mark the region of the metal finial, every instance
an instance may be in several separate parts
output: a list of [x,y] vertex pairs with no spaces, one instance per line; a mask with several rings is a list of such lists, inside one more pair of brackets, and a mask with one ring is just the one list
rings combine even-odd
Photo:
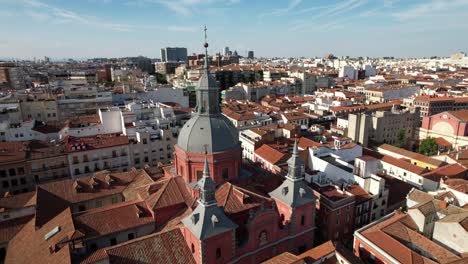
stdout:
[[205,43],[207,43],[207,28],[205,24],[204,29],[204,33]]
[[208,46],[207,37],[207,28],[205,24],[204,29],[204,33],[205,41],[204,45],[205,49],[205,62],[204,66],[205,70],[208,70],[208,51],[207,49],[209,45]]

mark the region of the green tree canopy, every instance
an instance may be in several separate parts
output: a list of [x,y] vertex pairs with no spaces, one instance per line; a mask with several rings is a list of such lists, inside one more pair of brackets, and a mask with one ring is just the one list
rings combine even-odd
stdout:
[[397,138],[395,144],[396,147],[402,148],[406,146],[406,129],[402,128],[398,131]]
[[420,142],[419,151],[419,153],[429,156],[431,155],[435,155],[437,153],[438,147],[437,142],[436,144],[436,139],[432,137],[428,137]]

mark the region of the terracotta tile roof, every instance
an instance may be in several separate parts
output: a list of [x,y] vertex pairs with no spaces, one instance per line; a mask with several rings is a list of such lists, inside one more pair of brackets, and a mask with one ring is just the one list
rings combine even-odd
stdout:
[[283,116],[288,120],[297,120],[308,119],[308,116],[302,113],[294,112],[292,113],[283,113]]
[[382,144],[382,145],[377,148],[379,149],[383,149],[403,156],[429,164],[433,165],[438,167],[443,165],[444,163],[445,162],[430,157],[401,148],[392,145],[386,144]]
[[408,193],[408,199],[412,200],[418,203],[424,203],[426,202],[434,199],[434,196],[431,195],[423,191],[416,189],[414,189]]
[[459,257],[441,246],[415,231],[409,228],[400,222],[396,222],[382,229],[382,231],[396,239],[401,243],[411,245],[428,253],[432,255],[437,259],[439,263],[448,263],[451,261],[459,259]]
[[36,197],[35,192],[27,192],[29,193],[25,193],[14,195],[8,195],[10,196],[0,198],[0,210],[6,211],[12,209],[18,209],[31,206],[35,206],[36,204]]
[[463,193],[468,194],[468,181],[464,179],[446,179],[444,182],[449,188]]
[[129,183],[123,191],[123,197],[124,195],[126,201],[138,199],[139,197],[139,193],[144,187],[153,183],[155,182],[149,174],[147,169],[144,169],[145,173],[138,173],[134,179]]
[[335,202],[348,198],[353,196],[347,194],[344,192],[338,190],[336,186],[330,185],[320,186],[314,183],[312,183],[312,189],[314,190],[314,194],[320,199],[320,196],[324,196],[330,200]]
[[22,142],[0,142],[0,164],[3,163],[7,163],[25,160],[26,156],[26,143]]
[[90,124],[100,124],[101,121],[99,115],[95,114],[96,115],[82,115],[70,118],[68,121],[68,126],[72,128],[77,128],[82,126],[83,125],[87,126]]
[[228,182],[226,182],[219,187],[216,192],[215,196],[219,206],[223,207],[226,214],[233,214],[252,209],[260,207],[262,203],[268,208],[273,200],[270,198],[246,189],[234,185]]
[[423,215],[427,216],[431,214],[435,214],[439,209],[439,201],[437,200],[431,200],[421,203],[420,203],[410,208],[409,209],[409,210],[414,209],[416,209],[420,211]]
[[145,199],[148,206],[154,210],[160,209],[179,204],[184,204],[189,207],[193,204],[195,200],[190,193],[186,184],[181,176],[176,177],[164,178],[159,181],[144,187],[142,191],[140,191],[141,196]]
[[[401,263],[436,263],[418,254],[389,234],[383,231],[386,227],[405,219],[415,225],[409,216],[401,213],[397,213],[390,218],[376,224],[361,232],[361,234],[374,244],[379,248],[395,259]],[[404,224],[400,226],[408,226]]]
[[288,252],[284,252],[266,261],[262,262],[262,264],[295,264],[304,263],[301,259],[301,258],[295,255]]
[[452,145],[452,144],[443,138],[441,137],[437,137],[436,139],[436,143],[437,145],[451,147]]
[[390,108],[394,105],[397,106],[401,105],[404,102],[401,100],[395,100],[388,102],[384,103],[370,104],[365,106],[366,110],[376,110]]
[[86,236],[91,237],[103,236],[118,232],[151,224],[155,222],[155,221],[150,211],[143,202],[135,201],[129,201],[131,202],[126,202],[90,210],[80,213],[75,214],[73,217],[76,229]]
[[368,200],[372,199],[372,196],[361,187],[357,184],[354,184],[347,187],[346,191],[351,193],[354,195],[355,195],[356,200],[356,204],[359,204]]
[[37,187],[37,203],[36,224],[40,226],[45,223],[59,212],[69,206],[77,203],[96,199],[121,193],[134,181],[144,179],[138,175],[147,173],[143,170],[138,170],[134,169],[128,172],[112,173],[105,171],[99,172],[87,177],[83,177],[76,180],[70,179],[66,179],[43,184]]
[[317,142],[305,137],[300,137],[298,143],[298,147],[302,149],[305,149],[309,147],[319,147],[324,146],[321,143]]
[[331,254],[335,254],[335,246],[332,241],[328,241],[324,243],[305,252],[299,255],[298,257],[305,260],[309,262],[310,261],[314,262],[319,260]]
[[158,232],[163,232],[171,230],[175,228],[183,227],[182,219],[186,218],[188,216],[193,212],[192,208],[188,207],[181,210],[175,215],[167,221],[158,226],[157,229]]
[[290,155],[287,153],[282,152],[272,147],[267,144],[263,144],[263,145],[255,150],[255,154],[268,162],[274,165],[285,162]]
[[66,148],[67,152],[76,152],[90,150],[106,148],[113,147],[121,145],[129,145],[129,140],[127,136],[119,135],[112,135],[108,134],[104,135],[99,135],[91,137],[80,137],[80,138],[69,136],[66,140]]
[[[74,227],[70,209],[68,208],[59,213],[39,229],[36,229],[33,219],[26,224],[10,242],[5,260],[6,263],[50,263],[52,264],[71,263],[71,256],[70,247],[67,242],[63,243],[61,242],[69,240],[76,231]],[[58,229],[56,233],[46,240],[46,234],[50,234],[54,229]]]
[[438,97],[431,96],[425,95],[421,95],[423,96],[417,96],[414,101],[423,101],[432,102],[449,101],[454,101],[455,98],[451,97],[444,97],[446,96]]
[[232,119],[239,121],[251,120],[255,120],[257,119],[254,113],[249,111],[242,111],[236,112],[229,109],[223,108],[223,111],[222,109],[223,114]]
[[441,178],[463,178],[468,176],[468,170],[464,167],[457,163],[453,164],[449,164],[441,167],[439,167],[429,172],[425,173],[421,175],[425,178],[427,178],[437,182],[439,182]]
[[81,262],[84,263],[94,263],[99,261],[108,260],[109,263],[117,264],[140,263],[156,263],[191,264],[195,264],[196,263],[190,250],[180,229],[177,228],[166,232],[157,233],[139,238],[114,246],[99,250]]
[[32,215],[28,215],[30,216],[26,216],[0,222],[0,244],[2,244],[8,242],[35,216]]
[[419,175],[427,171],[425,168],[422,168],[410,163],[406,161],[395,158],[388,155],[384,155],[367,148],[363,148],[363,155],[368,155],[374,157],[383,161],[390,164]]

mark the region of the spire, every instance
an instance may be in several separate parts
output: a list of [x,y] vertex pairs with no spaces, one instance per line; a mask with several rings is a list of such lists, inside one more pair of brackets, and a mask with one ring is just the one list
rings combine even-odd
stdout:
[[209,169],[207,158],[205,158],[204,164],[203,177],[205,177],[210,178],[210,174]]
[[297,137],[294,141],[293,151],[292,155],[295,156],[299,156],[298,143]]
[[210,205],[217,204],[215,197],[215,184],[213,180],[211,179],[209,170],[208,161],[205,157],[203,174],[202,178],[199,180],[198,185],[200,189],[200,203],[201,203],[206,206]]
[[208,49],[207,49],[209,45],[207,39],[207,28],[205,24],[204,29],[204,36],[205,40],[204,44],[205,50],[205,60],[204,65],[205,71],[208,71],[209,70],[208,61]]
[[294,144],[292,155],[290,159],[288,161],[288,173],[287,177],[288,177],[294,180],[303,178],[303,173],[304,163],[300,157],[299,155],[298,142],[297,138],[296,137]]
[[304,179],[304,163],[300,157],[298,147],[298,142],[296,138],[295,141],[292,155],[288,162],[288,173],[285,179],[282,184],[273,191],[269,193],[271,197],[276,199],[289,206],[293,207],[297,207],[305,204],[314,202],[316,198],[307,184]]
[[220,115],[221,113],[219,103],[219,96],[217,84],[216,79],[211,75],[209,71],[208,52],[207,29],[205,25],[204,29],[204,33],[205,41],[204,45],[205,49],[205,60],[204,69],[201,76],[198,84],[197,93],[197,104],[196,109],[198,114],[205,115]]

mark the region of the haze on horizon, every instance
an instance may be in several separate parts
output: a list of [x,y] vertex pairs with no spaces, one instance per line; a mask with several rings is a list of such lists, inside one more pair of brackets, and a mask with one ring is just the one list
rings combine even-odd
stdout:
[[257,57],[314,57],[332,53],[338,56],[361,56],[380,57],[384,56],[409,57],[449,56],[452,52],[465,51],[468,40],[468,0],[413,0],[409,1],[395,0],[339,0],[335,1],[319,0],[315,1],[295,0],[272,1],[268,0],[251,1],[243,0],[83,0],[75,1],[53,0],[0,0],[0,23],[4,25],[0,29],[0,58],[28,58],[48,56],[54,58],[76,58],[145,56],[153,58],[159,57],[160,48],[168,46],[188,47],[189,53],[201,52],[203,40],[202,25],[207,24],[211,53],[221,52],[226,45],[245,57],[247,50],[254,50]]

